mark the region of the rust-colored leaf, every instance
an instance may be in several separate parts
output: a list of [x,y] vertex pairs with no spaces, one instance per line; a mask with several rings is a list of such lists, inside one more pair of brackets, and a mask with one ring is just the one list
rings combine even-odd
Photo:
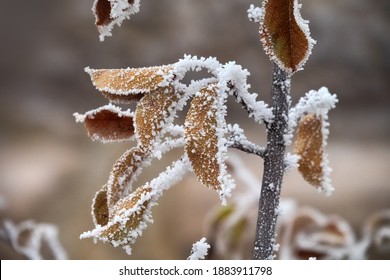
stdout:
[[135,230],[139,225],[142,221],[147,207],[150,201],[151,200],[143,197],[153,190],[149,187],[140,187],[134,192],[125,198],[124,198],[117,203],[114,208],[114,213],[113,211],[115,221],[108,227],[102,232],[102,237],[107,238],[109,242],[115,246],[119,245],[123,246],[127,245],[131,242],[132,238],[129,233]]
[[100,225],[100,226],[104,226],[108,223],[109,217],[109,213],[107,201],[107,187],[108,186],[104,185],[101,190],[98,191],[95,196],[93,200],[92,209],[93,219],[95,226]]
[[123,154],[115,163],[110,174],[108,183],[107,184],[107,194],[108,206],[110,209],[110,214],[112,214],[112,208],[123,196],[124,192],[130,191],[131,183],[134,178],[136,172],[141,165],[146,155],[138,147],[134,147]]
[[178,100],[179,97],[172,85],[167,87],[159,88],[144,96],[138,104],[135,114],[136,134],[139,141],[139,146],[146,151],[149,151],[155,140],[158,136],[162,128],[170,118],[173,118],[174,111],[173,107]]
[[111,22],[112,20],[110,16],[111,10],[111,4],[109,0],[97,0],[95,4],[95,16],[96,20],[95,24],[99,26],[101,25],[105,25]]
[[261,39],[265,50],[272,60],[274,61],[284,70],[292,73],[300,69],[306,61],[311,52],[313,41],[310,37],[309,29],[306,22],[300,17],[298,0],[267,0],[263,2],[263,11],[264,13],[260,28]]
[[119,108],[111,106],[105,106],[95,110],[88,112],[83,116],[83,120],[89,136],[94,140],[99,140],[103,142],[114,142],[127,140],[131,139],[135,132],[133,114],[128,112],[122,112]]
[[101,91],[105,97],[109,98],[113,102],[128,103],[139,99],[137,95],[151,92],[162,86],[166,82],[165,77],[172,68],[171,64],[166,66],[164,66],[141,68],[114,69],[94,69],[86,68],[85,70],[91,77],[92,82],[98,91]]
[[217,110],[216,103],[218,92],[216,84],[213,84],[201,89],[199,93],[193,99],[185,120],[185,135],[186,139],[185,150],[191,163],[193,169],[199,181],[210,189],[221,190],[221,185],[219,180],[220,172],[220,167],[217,159],[218,147],[217,124]]
[[306,181],[313,185],[313,186],[320,187],[322,183],[324,174],[322,165],[323,159],[323,152],[322,119],[314,114],[308,114],[301,119],[298,125],[297,132],[297,138],[295,144],[295,153],[300,156],[299,165],[298,169]]

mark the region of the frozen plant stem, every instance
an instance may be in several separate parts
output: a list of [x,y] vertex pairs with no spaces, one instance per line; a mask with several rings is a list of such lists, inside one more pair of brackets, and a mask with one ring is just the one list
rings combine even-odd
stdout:
[[253,259],[260,260],[272,259],[273,255],[275,239],[275,231],[277,219],[277,211],[279,204],[281,190],[281,186],[284,172],[284,166],[285,148],[284,135],[287,129],[289,104],[291,75],[282,69],[276,64],[274,64],[272,88],[271,94],[272,96],[272,103],[274,118],[273,122],[267,124],[267,145],[264,157],[264,170],[258,214],[253,254]]

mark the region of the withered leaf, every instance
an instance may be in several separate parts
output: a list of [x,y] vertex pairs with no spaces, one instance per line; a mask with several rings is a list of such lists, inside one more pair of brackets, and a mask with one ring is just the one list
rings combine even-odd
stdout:
[[89,136],[94,140],[99,140],[103,142],[114,142],[123,141],[131,139],[135,132],[133,116],[133,113],[120,111],[120,108],[108,105],[95,110],[89,111],[83,116],[83,120]]
[[143,161],[146,156],[144,152],[139,149],[138,147],[134,147],[123,154],[115,163],[110,174],[109,179],[107,185],[107,202],[109,209],[111,215],[112,213],[112,207],[122,198],[125,191],[129,191],[131,187],[131,181],[134,180],[134,176],[135,172],[139,169]]
[[284,70],[292,73],[300,69],[306,61],[311,52],[313,41],[310,37],[308,26],[305,21],[301,19],[299,12],[300,6],[299,8],[298,0],[265,0],[263,3],[263,9],[264,13],[260,28],[261,39],[264,49],[269,56],[274,61]]
[[185,120],[185,149],[195,174],[200,182],[211,189],[221,190],[221,184],[219,180],[220,172],[220,166],[217,159],[218,147],[217,122],[217,108],[216,103],[218,92],[217,84],[212,84],[207,87],[201,89],[199,93],[193,98]]
[[173,121],[173,117],[175,109],[173,108],[179,98],[179,93],[176,93],[173,86],[159,88],[144,96],[137,105],[135,114],[136,134],[139,146],[145,151],[149,151],[151,148],[163,127],[169,120]]
[[305,180],[314,186],[320,187],[322,183],[324,174],[322,163],[324,154],[323,148],[322,119],[314,114],[308,114],[302,118],[299,122],[297,130],[297,137],[295,143],[295,153],[300,156],[298,169]]
[[95,23],[101,35],[100,37],[103,41],[105,36],[111,36],[111,30],[115,24],[120,25],[122,21],[139,10],[139,4],[140,0],[95,0],[92,9],[95,16]]
[[149,187],[141,187],[128,196],[122,199],[115,205],[113,215],[115,221],[102,232],[102,236],[108,239],[109,242],[115,246],[119,245],[123,246],[127,245],[131,243],[132,237],[128,234],[135,230],[139,225],[142,221],[147,207],[149,202],[150,202],[150,198],[145,198],[145,196],[153,190]]
[[98,191],[95,196],[93,200],[92,209],[93,219],[95,226],[100,225],[100,226],[104,226],[108,223],[109,217],[109,213],[107,201],[107,187],[108,186],[104,185],[101,190]]
[[171,64],[164,66],[141,68],[113,69],[91,69],[87,67],[85,70],[90,76],[93,84],[96,88],[99,91],[112,102],[117,103],[129,103],[140,100],[144,94],[149,93],[157,89],[167,82],[166,76],[172,68]]

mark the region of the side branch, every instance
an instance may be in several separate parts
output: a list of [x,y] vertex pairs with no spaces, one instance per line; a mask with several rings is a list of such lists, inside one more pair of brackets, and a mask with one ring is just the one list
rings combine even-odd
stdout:
[[291,75],[274,64],[272,91],[272,103],[274,118],[274,122],[267,124],[267,145],[264,157],[264,171],[262,183],[261,194],[259,204],[259,208],[253,254],[253,259],[272,259],[275,246],[275,234],[281,188],[285,165],[284,161],[286,145],[284,139],[284,135],[288,126],[288,119],[289,101]]

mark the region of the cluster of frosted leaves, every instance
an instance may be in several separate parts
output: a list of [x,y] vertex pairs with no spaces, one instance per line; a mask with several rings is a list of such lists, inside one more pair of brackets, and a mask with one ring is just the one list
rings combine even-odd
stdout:
[[311,258],[320,259],[330,259],[334,260],[345,259],[388,259],[390,255],[390,209],[380,211],[371,215],[363,224],[362,230],[359,234],[360,238],[358,239],[350,224],[344,218],[333,215],[326,215],[313,208],[306,207],[294,209],[288,214],[280,220],[278,227],[278,241],[280,244],[279,259],[307,259]]
[[308,21],[302,19],[300,13],[301,6],[297,0],[263,0],[260,22],[260,30],[261,40],[265,51],[269,56],[271,60],[278,64],[278,66],[286,72],[293,73],[301,69],[307,60],[311,53],[312,48],[315,42],[310,36]]
[[311,258],[322,259],[345,259],[349,258],[350,250],[355,244],[355,234],[347,221],[340,217],[336,216],[326,216],[314,209],[310,208],[302,208],[297,211],[281,224],[278,230],[278,240],[280,243],[280,250],[279,254],[281,259],[307,259]]
[[116,25],[120,26],[123,20],[128,18],[139,11],[140,0],[95,0],[93,5],[92,10],[95,16],[95,23],[97,27],[100,34],[100,40],[103,41],[106,36],[112,36],[111,29]]
[[[328,113],[330,109],[334,108],[338,100],[336,96],[329,93],[328,89],[324,87],[317,91],[312,90],[303,97],[294,108],[291,109],[289,115],[289,129],[291,130],[297,125],[295,144],[294,150],[295,154],[299,156],[298,165],[298,170],[306,181],[317,188],[320,191],[322,191],[329,195],[333,190],[330,178],[331,169],[329,166],[328,157],[325,151],[329,132]],[[285,138],[288,142],[290,136]]]
[[[90,75],[93,84],[110,102],[120,104],[136,103],[135,111],[123,110],[119,107],[111,104],[90,111],[84,114],[75,113],[76,121],[84,123],[89,136],[94,140],[109,142],[136,140],[137,145],[124,153],[114,164],[107,182],[96,194],[92,206],[92,213],[95,229],[82,235],[83,238],[92,237],[109,243],[114,246],[122,246],[130,253],[130,246],[141,233],[148,223],[152,221],[150,209],[155,205],[162,192],[179,180],[185,172],[192,169],[200,182],[210,189],[216,190],[224,204],[234,186],[234,181],[228,173],[226,164],[228,143],[225,139],[227,134],[226,113],[226,99],[231,90],[235,90],[236,94],[241,100],[250,101],[247,105],[251,110],[251,116],[260,122],[262,118],[268,120],[272,118],[271,110],[263,103],[255,100],[257,95],[248,93],[246,83],[247,71],[234,64],[221,65],[217,60],[187,56],[175,64],[155,67],[131,69],[103,69],[97,70],[86,68],[86,72]],[[151,182],[134,190],[132,186],[143,168],[150,164],[151,160],[174,148],[184,146],[185,155]],[[187,85],[180,82],[186,72],[199,70],[204,67],[214,76],[199,80]],[[193,98],[183,126],[173,124],[178,111],[183,109],[189,98]],[[247,139],[242,136],[237,139]]]

